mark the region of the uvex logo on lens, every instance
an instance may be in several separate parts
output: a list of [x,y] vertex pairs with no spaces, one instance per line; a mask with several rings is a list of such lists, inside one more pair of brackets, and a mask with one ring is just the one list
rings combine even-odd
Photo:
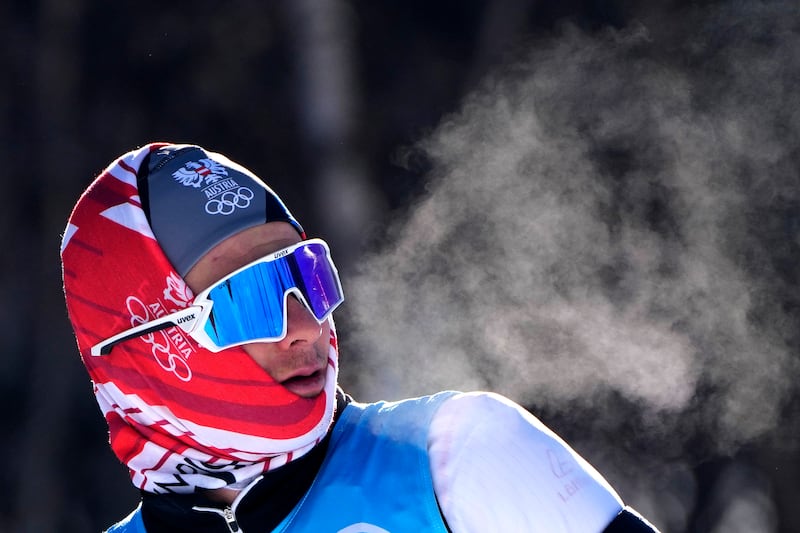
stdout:
[[[152,355],[161,368],[172,373],[179,379],[186,382],[191,381],[192,373],[189,363],[189,358],[194,354],[195,350],[180,327],[174,326],[169,328],[144,335],[138,338],[150,347]],[[154,302],[146,303],[135,296],[129,296],[125,302],[129,313],[131,326],[135,326],[149,322],[168,313],[187,306],[191,295],[183,280],[172,272],[166,279],[166,284],[163,292],[164,300],[159,299]],[[178,322],[193,320],[195,314],[180,318]],[[166,307],[166,301],[173,302],[174,306]]]
[[210,215],[231,215],[236,209],[249,207],[254,195],[253,191],[249,188],[241,185],[228,174],[228,169],[220,163],[209,158],[205,158],[195,161],[190,161],[172,174],[173,178],[182,185],[202,190],[206,201],[205,210]]

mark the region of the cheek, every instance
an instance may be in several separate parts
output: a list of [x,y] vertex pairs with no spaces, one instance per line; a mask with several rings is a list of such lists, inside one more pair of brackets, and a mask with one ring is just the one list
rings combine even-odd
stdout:
[[319,337],[316,341],[315,346],[318,353],[323,354],[327,357],[329,351],[330,341],[330,336],[331,330],[329,321],[325,321],[321,326],[321,333]]
[[267,343],[254,343],[242,345],[242,349],[246,352],[255,363],[272,376],[273,367],[275,363],[275,357],[273,353],[274,347]]

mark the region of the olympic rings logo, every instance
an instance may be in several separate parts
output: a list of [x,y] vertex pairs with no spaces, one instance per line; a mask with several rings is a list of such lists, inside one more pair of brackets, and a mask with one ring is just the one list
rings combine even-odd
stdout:
[[[191,381],[192,373],[187,361],[184,357],[174,351],[166,329],[143,335],[139,338],[151,347],[151,352],[154,358],[161,368],[172,373],[180,380],[186,382]],[[131,317],[131,327],[146,323],[152,320],[148,307],[140,300],[133,296],[129,296],[126,301],[126,305]]]
[[247,187],[241,186],[234,190],[230,190],[223,193],[219,196],[208,201],[205,206],[205,209],[208,214],[215,215],[215,214],[228,215],[232,214],[237,208],[247,208],[254,197],[253,191]]

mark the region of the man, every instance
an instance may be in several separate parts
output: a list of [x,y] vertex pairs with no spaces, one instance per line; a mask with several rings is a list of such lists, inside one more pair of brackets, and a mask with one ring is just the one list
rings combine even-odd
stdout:
[[527,411],[498,394],[446,392],[400,402],[367,404],[356,403],[337,386],[338,348],[332,313],[345,299],[327,244],[309,238],[276,194],[251,172],[221,155],[195,146],[158,143],[130,152],[111,164],[81,196],[70,218],[61,247],[66,302],[83,360],[93,381],[95,395],[109,426],[111,446],[142,493],[141,505],[109,532],[296,531],[365,533],[388,532],[651,532],[655,529],[626,507],[601,475]]

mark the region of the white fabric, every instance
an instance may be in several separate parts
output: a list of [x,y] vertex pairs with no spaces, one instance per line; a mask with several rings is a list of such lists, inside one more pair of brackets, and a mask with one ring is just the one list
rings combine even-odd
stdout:
[[623,507],[621,499],[599,473],[538,419],[518,405],[504,397],[493,393],[479,392],[460,394],[446,401],[437,412],[430,427],[428,449],[435,491],[443,514],[453,533],[484,533],[489,531],[540,533],[601,533]]

